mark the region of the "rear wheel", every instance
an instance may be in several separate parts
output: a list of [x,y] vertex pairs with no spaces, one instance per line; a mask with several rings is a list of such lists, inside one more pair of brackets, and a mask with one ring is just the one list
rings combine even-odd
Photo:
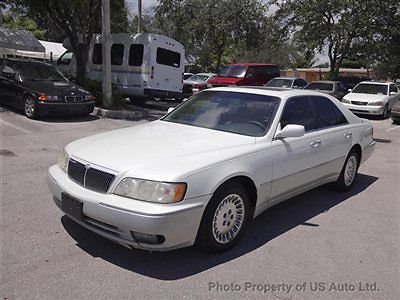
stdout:
[[35,101],[32,96],[27,96],[25,99],[24,105],[24,109],[25,115],[29,118],[36,118],[37,116],[37,109]]
[[358,154],[356,151],[352,150],[347,157],[345,163],[338,179],[336,183],[337,188],[341,191],[346,191],[350,190],[353,186],[357,175],[359,164],[359,159],[360,159]]
[[245,228],[250,217],[249,197],[247,192],[241,184],[237,183],[230,183],[219,188],[215,193],[208,204],[203,216],[197,238],[197,245],[209,252],[216,253],[226,251],[238,242]]

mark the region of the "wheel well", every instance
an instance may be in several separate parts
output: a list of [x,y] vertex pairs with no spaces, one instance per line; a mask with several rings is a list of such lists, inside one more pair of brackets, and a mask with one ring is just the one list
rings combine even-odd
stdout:
[[27,92],[26,91],[23,95],[23,100],[25,101],[27,97],[30,97],[35,98],[31,93]]
[[360,163],[361,161],[362,153],[361,146],[359,144],[355,144],[357,145],[354,145],[350,151],[350,152],[355,151],[358,155]]
[[255,214],[254,213],[257,199],[257,190],[253,180],[246,176],[237,176],[232,178],[231,178],[220,185],[219,189],[220,188],[226,184],[234,182],[240,183],[246,190],[248,193],[250,198],[251,210],[251,215]]

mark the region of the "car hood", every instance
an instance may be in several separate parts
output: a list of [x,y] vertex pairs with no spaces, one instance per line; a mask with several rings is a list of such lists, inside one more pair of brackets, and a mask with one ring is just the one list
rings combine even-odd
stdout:
[[198,80],[184,80],[183,83],[188,85],[201,84],[199,85],[203,84],[207,84],[207,82],[206,81]]
[[240,81],[244,78],[242,78],[222,77],[216,77],[208,80],[208,84],[215,85],[235,85]]
[[[163,172],[160,168],[161,164],[163,169],[174,169],[174,163],[179,159],[188,158],[192,164],[205,155],[214,156],[210,153],[220,152],[228,150],[233,153],[232,149],[255,144],[255,138],[236,134],[158,120],[153,122],[91,136],[73,142],[67,145],[66,150],[71,157],[122,173],[134,170],[146,170],[145,174]],[[230,158],[224,156],[225,160]]]
[[88,94],[88,92],[76,85],[70,82],[45,81],[24,81],[22,85],[36,92],[40,93],[44,93],[50,95],[68,95],[72,93],[79,94]]
[[347,100],[354,101],[360,101],[364,102],[377,101],[384,100],[388,97],[385,95],[368,94],[358,93],[350,93],[346,95],[343,97]]

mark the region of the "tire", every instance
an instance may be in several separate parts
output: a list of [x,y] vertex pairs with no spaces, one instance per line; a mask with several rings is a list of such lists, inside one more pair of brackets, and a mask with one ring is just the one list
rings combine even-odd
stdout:
[[346,159],[345,163],[342,169],[339,177],[337,181],[336,182],[336,186],[339,191],[341,191],[345,192],[350,190],[353,186],[355,182],[357,176],[358,168],[360,163],[360,159],[358,154],[356,151],[352,150],[348,155]]
[[384,119],[387,119],[389,117],[389,113],[388,104],[386,104],[384,108],[384,110],[381,116],[383,120]]
[[34,119],[38,116],[36,104],[34,98],[30,96],[27,96],[24,101],[24,111],[25,115],[29,118]]
[[239,240],[249,220],[251,215],[249,195],[246,190],[241,184],[232,182],[222,186],[215,192],[206,208],[201,222],[196,241],[197,246],[208,252],[215,253],[219,253],[227,250],[234,246]]

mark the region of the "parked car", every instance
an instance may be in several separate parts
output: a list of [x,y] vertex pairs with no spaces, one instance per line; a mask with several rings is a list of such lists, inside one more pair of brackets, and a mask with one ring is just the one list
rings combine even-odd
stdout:
[[207,83],[209,79],[213,78],[217,75],[213,73],[199,73],[195,75],[190,77],[183,82],[183,94],[185,98],[190,97],[190,96],[199,92],[202,90],[207,88]]
[[304,88],[307,84],[307,82],[303,79],[299,77],[277,77],[270,80],[270,81],[265,84],[265,86],[269,87],[273,87],[290,88],[300,89]]
[[394,123],[399,124],[400,124],[400,101],[397,101],[393,106],[391,112],[391,117]]
[[387,118],[394,105],[400,98],[399,90],[395,84],[389,82],[385,83],[367,81],[359,83],[349,94],[344,97],[342,101],[345,106],[355,113],[374,115],[379,115],[385,118]]
[[277,66],[272,64],[262,64],[249,63],[245,64],[235,64],[229,65],[223,68],[218,72],[217,76],[213,78],[208,81],[209,87],[236,86],[261,86],[263,85],[273,78],[280,76],[280,72]]
[[249,221],[268,208],[282,201],[323,184],[334,182],[340,190],[347,191],[354,185],[359,165],[371,156],[375,145],[370,121],[358,118],[333,97],[312,91],[301,90],[229,87],[209,89],[195,95],[159,120],[152,122],[80,139],[67,145],[63,151],[58,164],[49,168],[48,183],[56,204],[70,218],[88,229],[111,240],[136,248],[156,250],[168,250],[196,244],[208,251],[217,252],[227,250],[238,241]]
[[356,85],[362,81],[369,81],[371,80],[367,77],[349,76],[340,76],[339,78],[338,76],[338,81],[342,82],[348,90],[349,89],[353,89]]
[[316,90],[330,95],[340,100],[348,93],[348,91],[343,83],[338,81],[313,81],[304,87],[304,89],[309,90]]
[[95,102],[92,95],[87,91],[66,79],[62,73],[55,67],[49,64],[35,61],[27,61],[12,59],[0,59],[0,101],[5,104],[23,110],[28,118],[35,118],[41,115],[50,114],[67,114],[84,115],[89,114],[93,111]]

